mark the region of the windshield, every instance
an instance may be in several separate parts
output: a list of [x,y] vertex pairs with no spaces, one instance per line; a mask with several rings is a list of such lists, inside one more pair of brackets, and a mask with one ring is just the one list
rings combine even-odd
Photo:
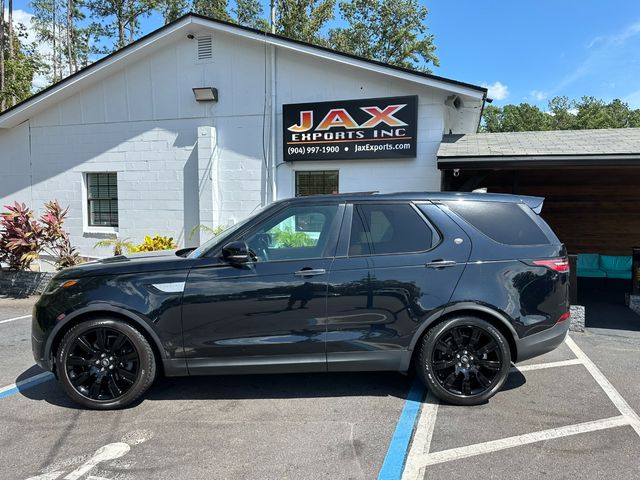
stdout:
[[216,245],[224,241],[231,236],[238,230],[255,218],[265,210],[268,206],[262,206],[256,211],[241,221],[227,228],[223,232],[207,241],[191,252],[188,256],[188,258],[199,258],[203,256],[208,252]]

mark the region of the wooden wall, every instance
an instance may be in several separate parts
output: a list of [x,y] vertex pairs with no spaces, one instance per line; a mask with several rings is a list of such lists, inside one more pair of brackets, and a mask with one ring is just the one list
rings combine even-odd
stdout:
[[[586,169],[540,169],[515,171],[461,171],[459,177],[452,177],[450,172],[445,172],[445,185],[451,190],[458,190],[466,184],[467,190],[486,186],[489,192],[512,193],[541,196],[546,198],[542,212],[543,217],[567,246],[570,253],[593,252],[614,255],[631,255],[631,247],[640,247],[640,167],[609,169],[600,168]],[[471,177],[475,180],[467,182]]]

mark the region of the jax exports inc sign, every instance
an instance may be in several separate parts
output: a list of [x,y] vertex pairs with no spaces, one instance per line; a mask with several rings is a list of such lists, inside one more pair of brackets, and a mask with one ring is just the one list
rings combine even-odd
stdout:
[[403,96],[369,99],[283,105],[284,149],[284,161],[388,158],[393,157],[416,157],[417,110],[418,96]]

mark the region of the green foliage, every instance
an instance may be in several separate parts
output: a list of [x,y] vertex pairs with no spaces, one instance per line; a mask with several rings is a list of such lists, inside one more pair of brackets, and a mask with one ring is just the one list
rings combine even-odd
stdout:
[[173,239],[173,237],[169,237],[157,235],[153,237],[147,236],[145,234],[143,243],[134,246],[130,249],[130,253],[148,252],[152,251],[167,250],[174,249],[178,248]]
[[430,63],[438,67],[439,61],[435,53],[434,36],[427,33],[426,18],[428,14],[428,9],[414,0],[353,0],[340,2],[339,7],[342,18],[349,26],[332,29],[329,36],[330,44],[338,50],[402,67],[430,72],[426,66]]
[[480,131],[487,132],[504,132],[527,131],[586,129],[619,128],[640,127],[640,109],[630,109],[629,105],[616,98],[609,103],[591,96],[584,96],[579,101],[571,100],[564,96],[559,96],[551,99],[548,103],[548,111],[543,111],[539,107],[524,103],[517,105],[506,105],[502,107],[487,105],[484,110]]
[[221,226],[215,227],[211,227],[202,224],[198,224],[192,229],[189,235],[190,241],[195,235],[198,231],[203,232],[213,237],[215,237],[219,235],[227,229]]
[[228,13],[228,0],[193,0],[193,8],[196,13],[221,20],[230,21],[231,17]]
[[233,10],[235,17],[234,21],[241,25],[262,30],[269,30],[269,23],[266,19],[262,17],[263,13],[263,7],[259,0],[236,0],[236,6]]
[[113,247],[113,256],[122,255],[125,250],[130,251],[134,248],[134,244],[127,238],[116,238],[112,239],[106,239],[98,241],[94,246],[94,248],[103,247]]
[[335,0],[276,0],[276,33],[294,39],[322,45],[327,45],[327,39],[322,35],[322,31],[326,24],[334,18],[334,12]]
[[5,36],[4,50],[2,53],[4,60],[4,81],[0,81],[0,111],[2,111],[3,107],[8,108],[29,97],[32,93],[32,84],[34,75],[44,70],[45,66],[41,57],[36,51],[35,45],[25,43],[26,35],[26,27],[21,24],[15,24],[13,31],[13,48],[9,48],[8,35],[8,24],[3,25]]
[[10,269],[19,270],[28,270],[39,255],[44,241],[42,227],[34,217],[33,211],[23,203],[14,202],[14,206],[5,206],[6,211],[0,213],[0,227],[2,231],[0,235],[0,260],[8,265]]
[[171,22],[177,19],[183,15],[188,11],[189,7],[189,0],[162,0],[160,3],[160,7],[165,23],[166,24]]
[[148,17],[155,11],[162,10],[163,0],[88,0],[87,7],[93,20],[90,29],[95,38],[104,41],[111,42],[112,47],[107,47],[100,52],[107,53],[120,49],[133,42],[139,34],[139,24],[140,18]]
[[279,229],[275,228],[269,232],[272,236],[273,242],[274,245],[280,248],[302,247],[309,246],[313,246],[316,244],[316,240],[310,237],[304,232],[296,232],[292,229]]

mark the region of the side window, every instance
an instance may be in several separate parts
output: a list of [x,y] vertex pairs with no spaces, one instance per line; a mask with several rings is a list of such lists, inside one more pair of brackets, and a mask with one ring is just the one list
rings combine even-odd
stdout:
[[516,203],[511,203],[468,201],[459,201],[457,202],[446,202],[447,207],[455,213],[485,235],[497,242],[509,245],[531,245],[550,244],[551,242],[537,224],[523,209],[529,207],[522,207]]
[[408,204],[362,204],[354,206],[354,210],[350,237],[349,256],[403,253],[418,252],[427,250],[431,248],[433,239],[433,232],[418,213]]
[[301,206],[287,208],[259,225],[244,237],[249,246],[256,254],[259,261],[289,260],[296,259],[317,258],[324,257],[339,205],[317,205],[315,206]]

